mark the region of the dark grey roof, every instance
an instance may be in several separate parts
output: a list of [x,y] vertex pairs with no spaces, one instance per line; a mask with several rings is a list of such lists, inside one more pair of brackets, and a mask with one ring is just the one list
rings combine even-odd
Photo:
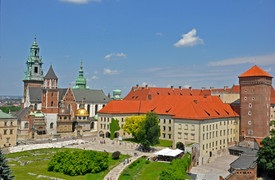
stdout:
[[30,101],[32,103],[41,103],[42,90],[41,87],[29,87],[29,91]]
[[20,110],[16,113],[16,116],[18,119],[20,121],[22,117],[26,115],[26,114],[31,108],[32,107],[28,107],[24,108]]
[[108,103],[110,100],[110,98],[105,95],[103,91],[103,90],[85,89],[72,89],[73,92],[76,100],[76,102],[81,102],[83,99],[84,97],[84,102],[89,103]]
[[249,155],[256,155],[258,151],[257,149],[244,147],[240,146],[233,146],[228,148],[230,152],[230,150],[238,151],[244,154]]
[[243,169],[254,168],[256,164],[257,157],[256,155],[252,155],[242,154],[241,156],[230,164],[230,167],[234,169]]
[[67,91],[68,88],[60,88],[58,89],[59,93],[59,101],[62,100]]
[[52,69],[52,65],[51,65],[47,73],[44,78],[47,79],[58,79],[55,73],[54,72],[53,67]]

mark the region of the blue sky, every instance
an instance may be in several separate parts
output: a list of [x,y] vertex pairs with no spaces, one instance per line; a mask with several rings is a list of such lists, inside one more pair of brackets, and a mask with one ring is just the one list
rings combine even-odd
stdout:
[[81,59],[83,61],[84,71],[88,86],[92,89],[103,89],[106,94],[120,88],[125,96],[135,84],[162,87],[176,86],[200,88],[212,86],[218,88],[238,84],[238,76],[256,64],[275,77],[275,0],[244,0],[240,1],[212,0],[207,1],[203,0],[102,0],[0,0],[1,4],[0,21],[0,95],[23,95],[23,79],[30,48],[36,35],[42,58],[44,74],[46,74],[51,64],[59,79],[59,87],[61,88],[73,86],[78,73]]

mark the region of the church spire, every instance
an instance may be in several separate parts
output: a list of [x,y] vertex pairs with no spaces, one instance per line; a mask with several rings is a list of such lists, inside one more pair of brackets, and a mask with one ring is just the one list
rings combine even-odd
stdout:
[[89,89],[88,85],[87,87],[86,84],[86,78],[84,76],[82,61],[83,60],[81,60],[79,72],[79,74],[76,80],[75,85],[73,88],[74,89]]
[[25,75],[24,80],[30,80],[39,81],[39,82],[44,80],[43,77],[42,63],[42,59],[39,55],[39,50],[40,50],[38,45],[36,41],[36,35],[34,38],[34,41],[30,49],[30,54],[28,58],[26,63],[27,67],[26,72],[25,70]]

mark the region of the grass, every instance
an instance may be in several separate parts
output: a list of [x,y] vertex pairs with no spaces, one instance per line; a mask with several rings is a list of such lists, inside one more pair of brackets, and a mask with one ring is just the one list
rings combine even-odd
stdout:
[[169,140],[164,140],[160,139],[159,142],[160,143],[155,146],[168,147],[172,147],[172,144],[173,142]]
[[[124,159],[130,157],[127,155],[120,155],[120,158],[117,160],[113,160],[111,154],[109,156],[109,169],[96,174],[87,174],[83,176],[69,176],[61,173],[53,172],[49,172],[47,171],[48,165],[48,163],[53,155],[57,152],[66,150],[68,148],[51,148],[49,149],[41,149],[21,152],[8,154],[6,156],[8,159],[8,163],[10,167],[10,168],[13,172],[13,175],[15,175],[15,180],[27,179],[30,180],[36,180],[38,177],[40,175],[52,177],[65,179],[68,180],[76,180],[74,179],[81,180],[100,180],[104,179],[104,177],[109,171],[111,169],[117,165]],[[39,178],[42,179],[49,179],[47,178]]]
[[154,180],[158,180],[161,172],[170,166],[170,163],[158,162],[152,162],[147,160],[147,157],[142,157],[137,160],[130,165],[124,170],[119,178],[119,180],[127,180],[131,179],[142,180],[148,180],[146,179]]
[[[169,140],[165,140],[159,139],[159,144],[155,145],[157,146],[166,147],[171,147],[173,142]],[[139,142],[136,142],[134,138],[130,138],[122,140],[124,141],[137,143]]]

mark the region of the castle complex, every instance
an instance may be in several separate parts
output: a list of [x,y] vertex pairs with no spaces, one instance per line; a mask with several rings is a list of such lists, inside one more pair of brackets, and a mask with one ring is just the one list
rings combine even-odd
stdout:
[[[275,120],[275,91],[272,85],[272,76],[256,65],[239,76],[239,85],[218,89],[211,87],[198,89],[177,87],[161,88],[135,85],[124,98],[120,98],[121,90],[115,90],[112,99],[101,90],[90,89],[86,84],[86,79],[84,75],[82,60],[74,87],[58,88],[58,79],[52,64],[44,77],[42,66],[43,62],[39,52],[40,50],[35,37],[26,64],[26,69],[23,81],[24,85],[22,103],[22,108],[16,115],[17,121],[11,116],[0,111],[0,146],[12,146],[17,142],[29,139],[34,139],[60,137],[80,137],[94,135],[106,138],[110,138],[110,125],[112,117],[119,120],[120,130],[115,133],[115,138],[130,138],[131,135],[123,131],[123,126],[127,117],[132,116],[144,115],[148,112],[154,112],[158,115],[161,132],[160,139],[173,141],[173,148],[179,141],[196,151],[194,158],[195,164],[204,164],[227,151],[229,147],[243,142],[252,147],[254,143],[259,143],[264,138],[270,135],[270,121]],[[17,125],[18,129],[14,129]]]
[[84,76],[83,66],[81,61],[79,73],[74,87],[62,88],[58,88],[58,78],[53,69],[51,64],[46,76],[43,75],[42,64],[43,64],[42,59],[39,54],[39,50],[40,50],[35,38],[30,50],[30,54],[26,63],[27,67],[24,79],[24,93],[22,103],[22,110],[17,114],[19,126],[18,133],[18,140],[57,137],[71,137],[87,135],[96,132],[97,125],[96,116],[97,112],[109,102],[110,98],[106,96],[102,90],[89,89],[89,88],[86,84],[86,79]]

